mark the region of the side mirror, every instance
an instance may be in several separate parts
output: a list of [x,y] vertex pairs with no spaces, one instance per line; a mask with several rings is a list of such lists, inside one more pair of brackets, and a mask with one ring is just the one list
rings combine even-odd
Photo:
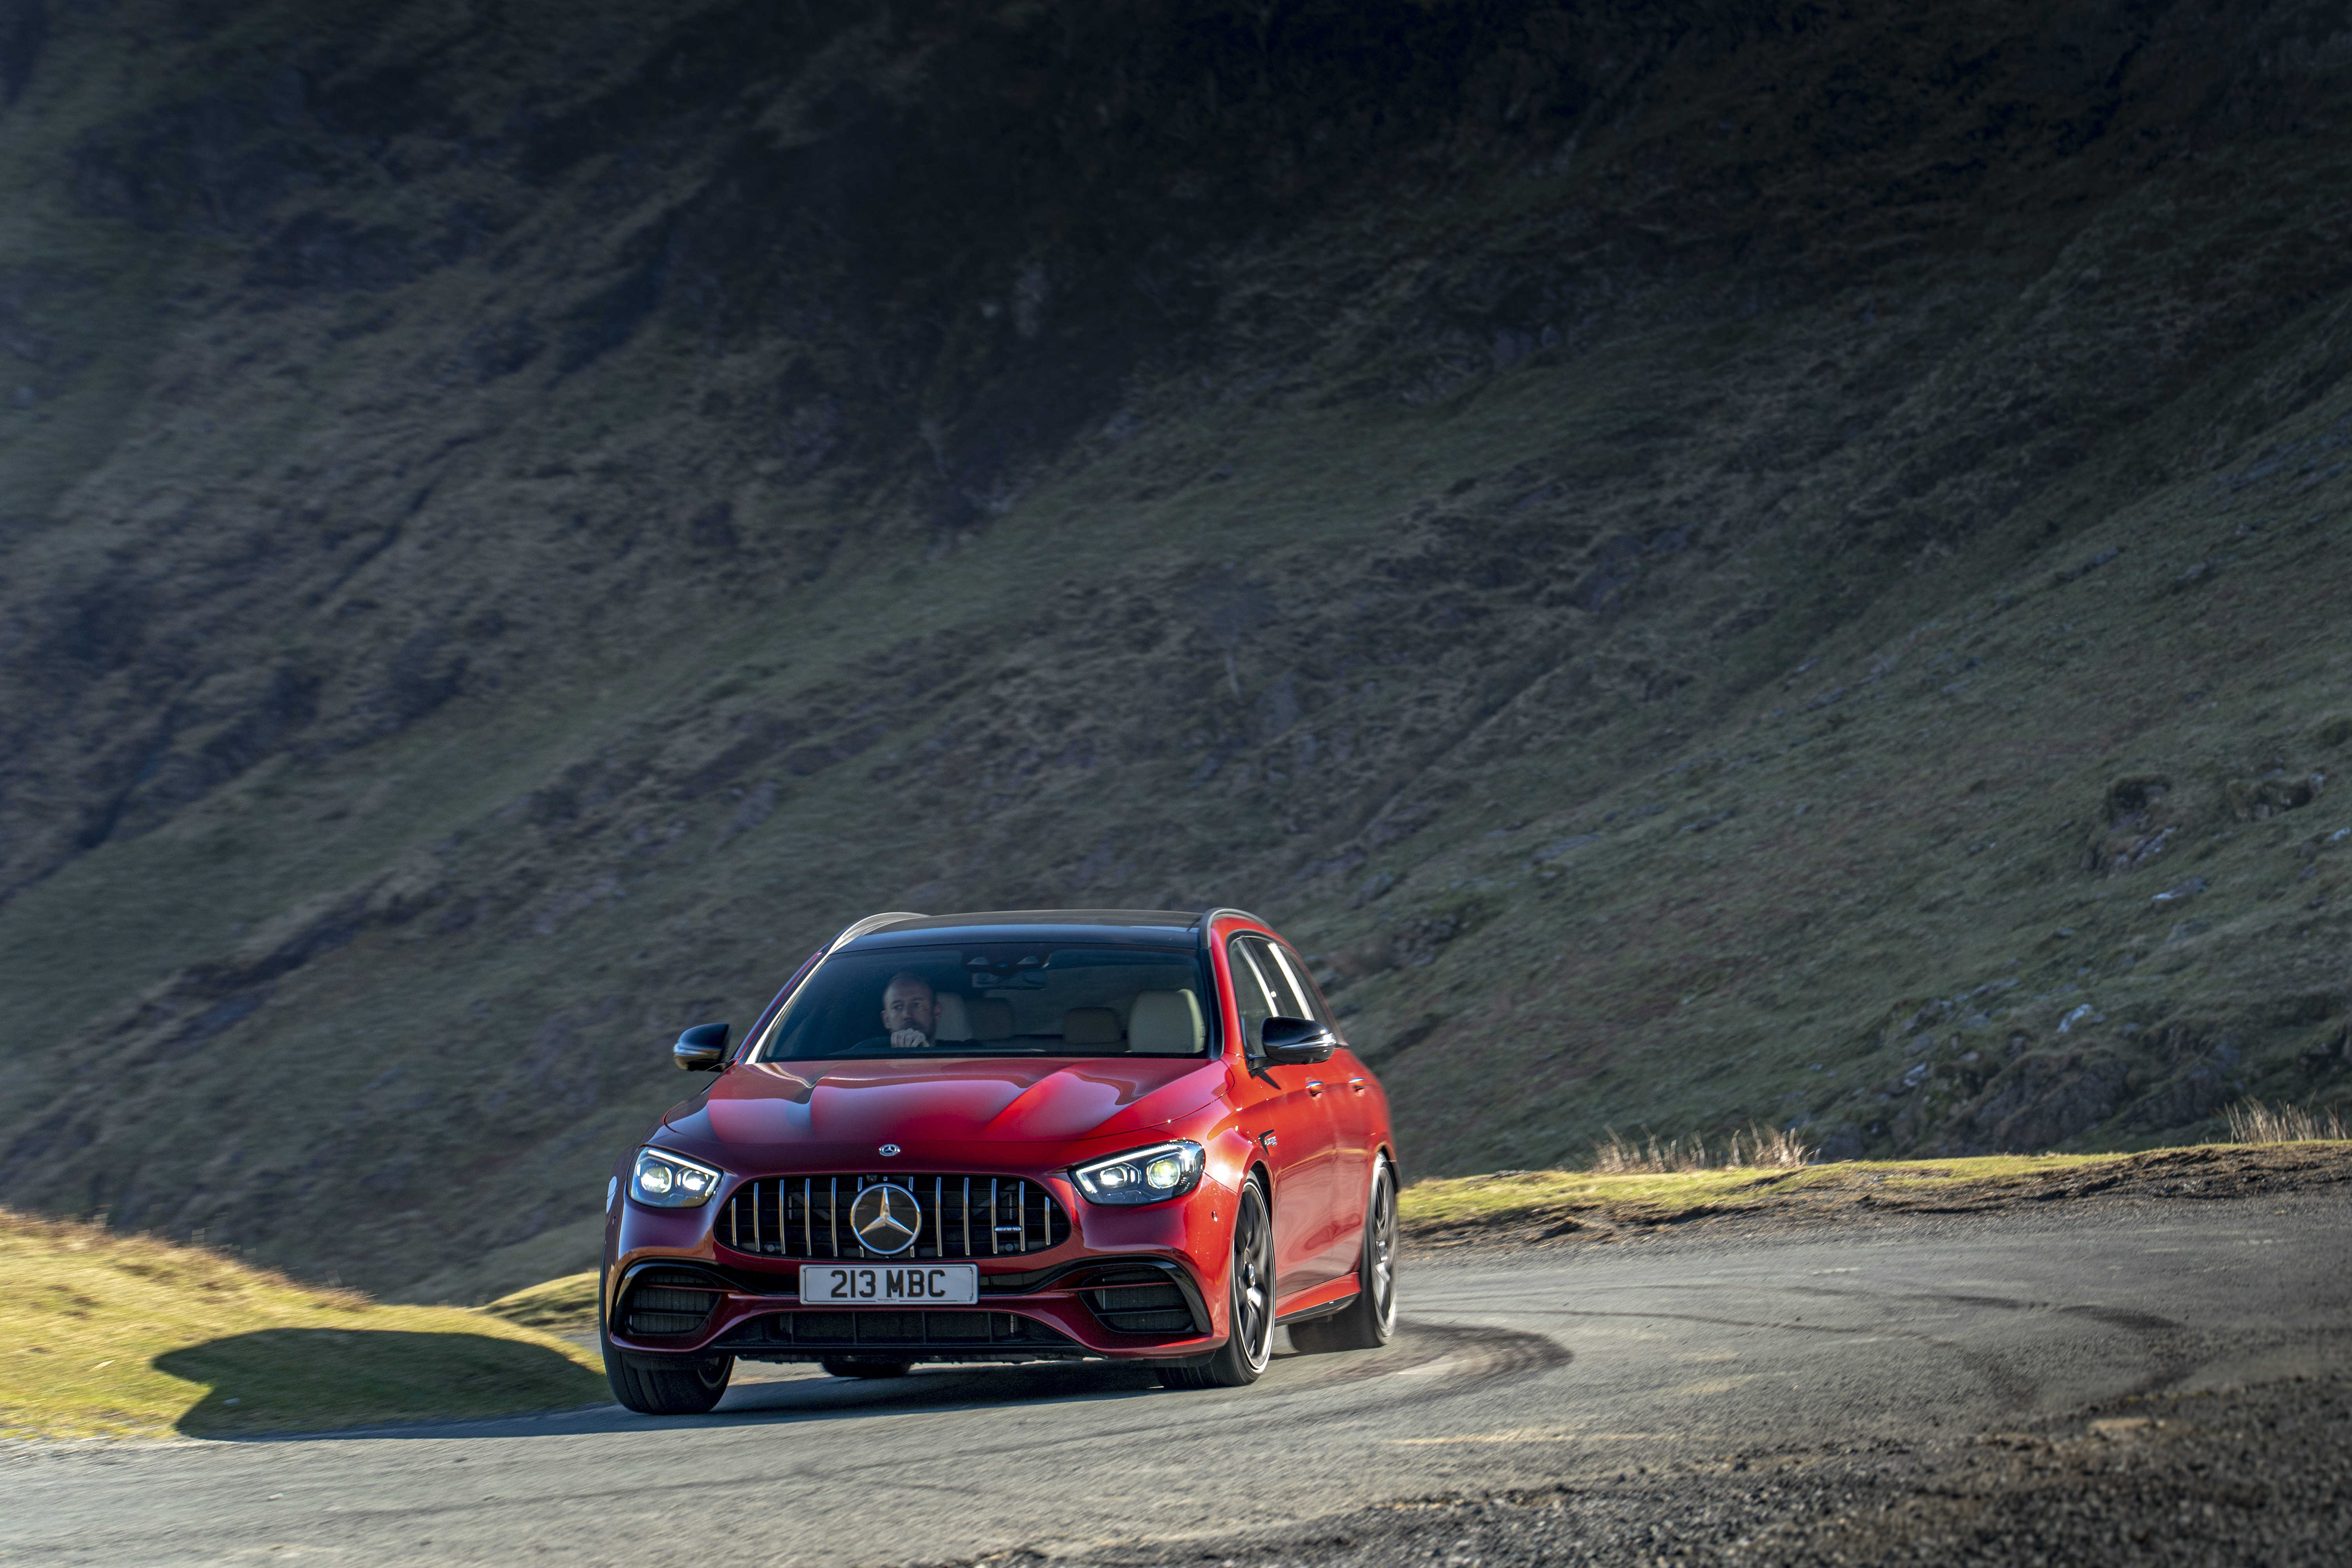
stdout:
[[1268,1017],[1260,1028],[1263,1058],[1267,1066],[1318,1064],[1328,1060],[1339,1041],[1329,1026],[1315,1021],[1280,1016]]
[[673,1048],[673,1061],[678,1068],[689,1071],[719,1071],[724,1065],[730,1026],[725,1022],[691,1026],[681,1034]]

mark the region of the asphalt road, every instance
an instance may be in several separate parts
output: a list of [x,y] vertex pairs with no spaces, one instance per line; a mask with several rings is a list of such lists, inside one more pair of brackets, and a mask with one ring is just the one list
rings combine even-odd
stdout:
[[843,1383],[801,1368],[749,1367],[713,1417],[637,1418],[610,1407],[549,1417],[268,1441],[18,1446],[0,1461],[0,1563],[140,1564],[204,1563],[894,1563],[962,1558],[998,1549],[1230,1534],[1397,1498],[1524,1487],[1692,1464],[1713,1456],[1960,1436],[2131,1394],[2219,1387],[2352,1364],[2352,1196],[2057,1208],[2047,1214],[1720,1227],[1617,1245],[1413,1258],[1403,1281],[1407,1329],[1382,1352],[1282,1358],[1254,1389],[1168,1394],[1136,1372],[1058,1366],[929,1370],[891,1384]]

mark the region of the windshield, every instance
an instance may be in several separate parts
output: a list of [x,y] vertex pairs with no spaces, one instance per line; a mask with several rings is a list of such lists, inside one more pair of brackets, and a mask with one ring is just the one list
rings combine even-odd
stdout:
[[1205,1056],[1212,1040],[1213,1010],[1201,957],[1194,952],[1123,947],[1005,945],[901,948],[841,953],[824,961],[797,993],[750,1058],[756,1060],[884,1055]]

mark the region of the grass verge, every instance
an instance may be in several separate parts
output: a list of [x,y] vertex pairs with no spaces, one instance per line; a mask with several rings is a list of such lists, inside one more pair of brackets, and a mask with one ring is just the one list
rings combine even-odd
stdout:
[[1425,1245],[1504,1237],[1519,1240],[1671,1224],[1712,1215],[1762,1214],[1827,1217],[1856,1206],[1911,1212],[1969,1212],[2104,1194],[2205,1199],[2295,1189],[2352,1180],[2352,1142],[2310,1141],[2202,1146],[2131,1153],[2004,1155],[1931,1161],[1839,1162],[1784,1170],[1745,1168],[1677,1172],[1514,1171],[1420,1182],[1401,1194],[1401,1215],[1406,1236]]
[[482,1416],[589,1404],[608,1396],[591,1352],[508,1318],[457,1309],[381,1305],[355,1293],[310,1286],[214,1251],[89,1226],[42,1221],[0,1210],[0,1436],[17,1437],[235,1436],[413,1420]]

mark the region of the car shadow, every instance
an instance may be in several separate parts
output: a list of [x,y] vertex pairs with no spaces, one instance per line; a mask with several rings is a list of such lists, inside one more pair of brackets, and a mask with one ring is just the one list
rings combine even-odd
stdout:
[[182,1435],[216,1438],[310,1432],[376,1423],[460,1420],[581,1405],[611,1397],[604,1378],[545,1346],[490,1335],[362,1329],[276,1328],[232,1335],[160,1354],[150,1363],[157,1370],[209,1390],[173,1424]]
[[1062,1403],[1160,1393],[1157,1376],[1148,1368],[1101,1363],[1042,1362],[1019,1363],[921,1366],[901,1377],[884,1379],[839,1378],[808,1368],[817,1375],[788,1375],[798,1368],[775,1367],[784,1377],[763,1376],[769,1367],[739,1369],[738,1379],[716,1412],[719,1415],[859,1414],[919,1406],[939,1408]]
[[442,1441],[822,1425],[916,1411],[948,1412],[1166,1398],[1179,1410],[1232,1398],[1247,1399],[1412,1373],[1433,1374],[1445,1383],[1530,1373],[1569,1363],[1570,1352],[1546,1337],[1501,1328],[1407,1321],[1391,1344],[1377,1350],[1311,1356],[1280,1349],[1264,1378],[1251,1389],[1168,1392],[1149,1368],[1098,1362],[920,1365],[901,1378],[839,1378],[809,1364],[740,1363],[736,1380],[714,1412],[703,1415],[666,1416],[635,1414],[605,1400],[593,1407],[549,1408],[535,1414],[364,1426],[302,1434],[344,1440]]
[[556,1411],[526,1416],[341,1430],[330,1435],[346,1440],[455,1440],[624,1432],[698,1431],[854,1420],[879,1414],[1034,1406],[1162,1395],[1150,1370],[1100,1363],[1022,1363],[921,1366],[901,1377],[887,1379],[838,1378],[815,1368],[763,1364],[742,1367],[719,1406],[709,1414],[666,1416],[633,1413],[608,1402],[595,1408]]

